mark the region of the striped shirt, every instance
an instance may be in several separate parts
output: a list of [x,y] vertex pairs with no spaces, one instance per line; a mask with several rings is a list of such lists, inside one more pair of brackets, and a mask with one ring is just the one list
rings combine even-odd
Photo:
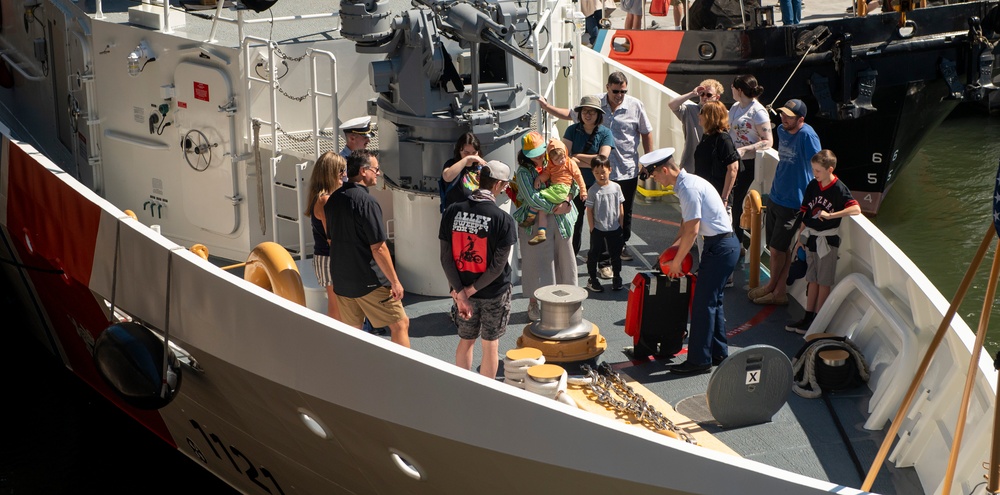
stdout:
[[[615,144],[609,157],[612,168],[610,179],[616,181],[634,178],[638,175],[638,150],[640,143],[640,136],[652,132],[652,127],[641,100],[625,94],[622,104],[612,112],[606,93],[601,96],[601,104],[604,114],[602,125],[611,129]],[[570,110],[570,120],[578,121],[576,110]]]
[[[517,195],[517,201],[521,205],[511,214],[517,223],[521,223],[527,217],[529,209],[551,213],[554,208],[558,206],[544,199],[533,186],[534,181],[538,174],[533,167],[517,167],[514,179],[518,190]],[[555,215],[560,233],[563,238],[572,238],[575,223],[579,213],[571,200],[569,213],[561,215]],[[571,198],[580,193],[578,186],[573,182],[570,189]],[[530,232],[532,228],[528,228],[525,232]]]

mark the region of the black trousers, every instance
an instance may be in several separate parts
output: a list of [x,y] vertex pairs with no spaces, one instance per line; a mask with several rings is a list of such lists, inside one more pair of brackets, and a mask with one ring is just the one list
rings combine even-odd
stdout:
[[733,231],[735,232],[737,240],[742,244],[745,237],[744,231],[740,227],[740,218],[743,212],[743,205],[744,199],[749,190],[754,177],[755,168],[754,159],[741,160],[742,169],[738,174],[733,187],[733,202],[732,206],[733,222]]
[[614,231],[602,231],[596,228],[592,229],[590,233],[590,249],[588,253],[587,263],[588,275],[591,278],[597,278],[597,269],[599,258],[601,258],[601,253],[610,253],[611,264],[614,276],[614,281],[621,282],[621,255],[624,244],[623,230],[621,227]]
[[620,187],[624,196],[625,200],[623,204],[624,214],[623,235],[623,246],[630,239],[633,207],[638,181],[638,177],[634,177],[630,179],[614,180]]

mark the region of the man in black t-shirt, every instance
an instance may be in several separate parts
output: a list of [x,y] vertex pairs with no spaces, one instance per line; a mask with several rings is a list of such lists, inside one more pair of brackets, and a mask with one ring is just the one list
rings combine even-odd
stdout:
[[331,271],[331,278],[341,311],[342,321],[360,329],[366,316],[375,328],[390,327],[392,341],[409,348],[408,328],[409,321],[401,302],[405,292],[398,278],[387,246],[381,207],[367,190],[377,182],[380,169],[377,158],[367,149],[353,151],[347,159],[348,182],[331,195],[324,208],[327,220],[327,235],[331,242],[331,253],[338,257],[337,269]]
[[441,263],[450,286],[453,299],[452,317],[457,327],[460,340],[456,354],[456,365],[471,370],[474,344],[477,338],[482,337],[483,357],[479,373],[490,378],[496,378],[498,366],[498,339],[504,334],[509,319],[511,291],[511,269],[508,263],[509,253],[517,241],[514,219],[496,205],[496,196],[506,188],[513,175],[508,165],[495,160],[484,164],[480,172],[480,187],[467,199],[449,206],[444,212],[439,231]]

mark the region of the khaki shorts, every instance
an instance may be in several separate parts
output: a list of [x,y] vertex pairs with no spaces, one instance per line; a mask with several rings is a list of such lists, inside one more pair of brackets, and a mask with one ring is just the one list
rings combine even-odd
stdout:
[[830,287],[834,284],[836,272],[836,267],[838,259],[838,248],[830,246],[830,252],[824,257],[820,258],[818,253],[807,249],[807,268],[805,276],[807,282],[817,283],[818,285]]
[[357,328],[361,328],[366,316],[374,328],[386,327],[399,321],[406,317],[404,309],[401,302],[392,298],[390,289],[386,287],[381,287],[359,298],[353,298],[336,295],[341,315],[341,321]]

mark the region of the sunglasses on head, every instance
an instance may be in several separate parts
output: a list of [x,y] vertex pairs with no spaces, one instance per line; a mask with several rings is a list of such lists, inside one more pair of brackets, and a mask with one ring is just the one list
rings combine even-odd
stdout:
[[610,91],[612,92],[612,93],[617,95],[618,94],[625,94],[629,91],[625,89],[617,90],[619,89],[615,89]]

